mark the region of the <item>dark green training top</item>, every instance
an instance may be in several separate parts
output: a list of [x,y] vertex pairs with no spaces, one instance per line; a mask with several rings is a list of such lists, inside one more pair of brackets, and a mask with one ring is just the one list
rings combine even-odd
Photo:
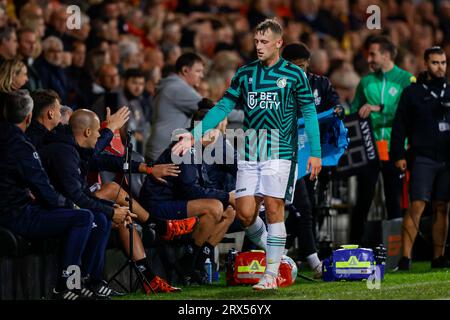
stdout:
[[320,136],[314,100],[307,77],[302,69],[280,57],[279,61],[270,67],[266,67],[258,60],[238,69],[231,82],[230,86],[222,98],[207,114],[201,123],[192,130],[196,141],[208,130],[216,127],[238,103],[242,103],[244,107],[245,157],[246,161],[260,161],[270,159],[285,159],[297,162],[298,137],[297,128],[297,121],[301,110],[305,121],[306,132],[311,145],[311,156],[321,158]]

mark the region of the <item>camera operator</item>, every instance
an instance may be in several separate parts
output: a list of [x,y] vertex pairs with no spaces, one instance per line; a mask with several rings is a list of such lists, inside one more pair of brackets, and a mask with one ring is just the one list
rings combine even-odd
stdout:
[[[402,94],[393,124],[391,146],[391,155],[396,167],[403,171],[409,168],[411,172],[410,189],[410,206],[404,218],[402,232],[403,255],[398,265],[398,270],[409,270],[411,266],[411,253],[413,244],[417,234],[421,216],[425,208],[427,202],[433,201],[433,223],[432,227],[433,241],[433,258],[431,268],[448,268],[450,265],[444,256],[448,224],[447,204],[450,198],[450,171],[448,167],[450,142],[450,88],[445,78],[447,65],[445,53],[440,47],[432,47],[424,51],[424,59],[427,70],[419,75],[417,82],[406,88]],[[407,138],[410,146],[409,150],[405,152],[405,138]]]

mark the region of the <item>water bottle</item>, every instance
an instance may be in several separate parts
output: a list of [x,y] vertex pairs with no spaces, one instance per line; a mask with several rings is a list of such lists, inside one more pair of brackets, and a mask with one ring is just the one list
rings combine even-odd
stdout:
[[380,278],[383,279],[384,279],[384,275],[386,262],[387,255],[386,257],[386,249],[383,244],[381,244],[374,248],[374,257],[376,262],[376,266],[379,268],[380,274]]
[[205,269],[207,276],[207,282],[208,284],[212,284],[212,264],[210,258],[207,258],[205,262]]
[[228,251],[228,253],[227,258],[225,266],[226,266],[226,281],[227,285],[232,285],[235,283],[234,278],[234,270],[235,260],[238,253],[236,249],[234,248],[233,248]]

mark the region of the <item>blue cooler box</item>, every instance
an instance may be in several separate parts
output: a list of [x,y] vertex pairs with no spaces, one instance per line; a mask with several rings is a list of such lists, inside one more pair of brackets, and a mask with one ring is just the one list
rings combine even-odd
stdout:
[[384,277],[384,273],[385,261],[382,259],[375,259],[374,253],[372,249],[360,248],[358,246],[348,245],[341,249],[335,250],[331,256],[323,261],[323,280],[326,281],[343,281],[341,280],[352,281],[365,280],[375,274],[382,280]]

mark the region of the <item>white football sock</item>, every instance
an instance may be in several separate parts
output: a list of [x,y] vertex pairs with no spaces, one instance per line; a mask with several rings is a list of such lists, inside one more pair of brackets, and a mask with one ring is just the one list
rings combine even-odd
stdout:
[[315,269],[319,266],[321,262],[319,258],[317,253],[314,253],[306,257],[306,259],[311,269],[315,271]]
[[266,269],[265,273],[277,277],[280,263],[285,248],[286,240],[286,230],[284,222],[279,222],[281,223],[268,224],[267,248],[266,255]]
[[267,251],[267,233],[266,226],[263,221],[258,215],[254,223],[245,229],[245,233],[246,235],[249,239],[253,243],[260,248],[266,251]]

